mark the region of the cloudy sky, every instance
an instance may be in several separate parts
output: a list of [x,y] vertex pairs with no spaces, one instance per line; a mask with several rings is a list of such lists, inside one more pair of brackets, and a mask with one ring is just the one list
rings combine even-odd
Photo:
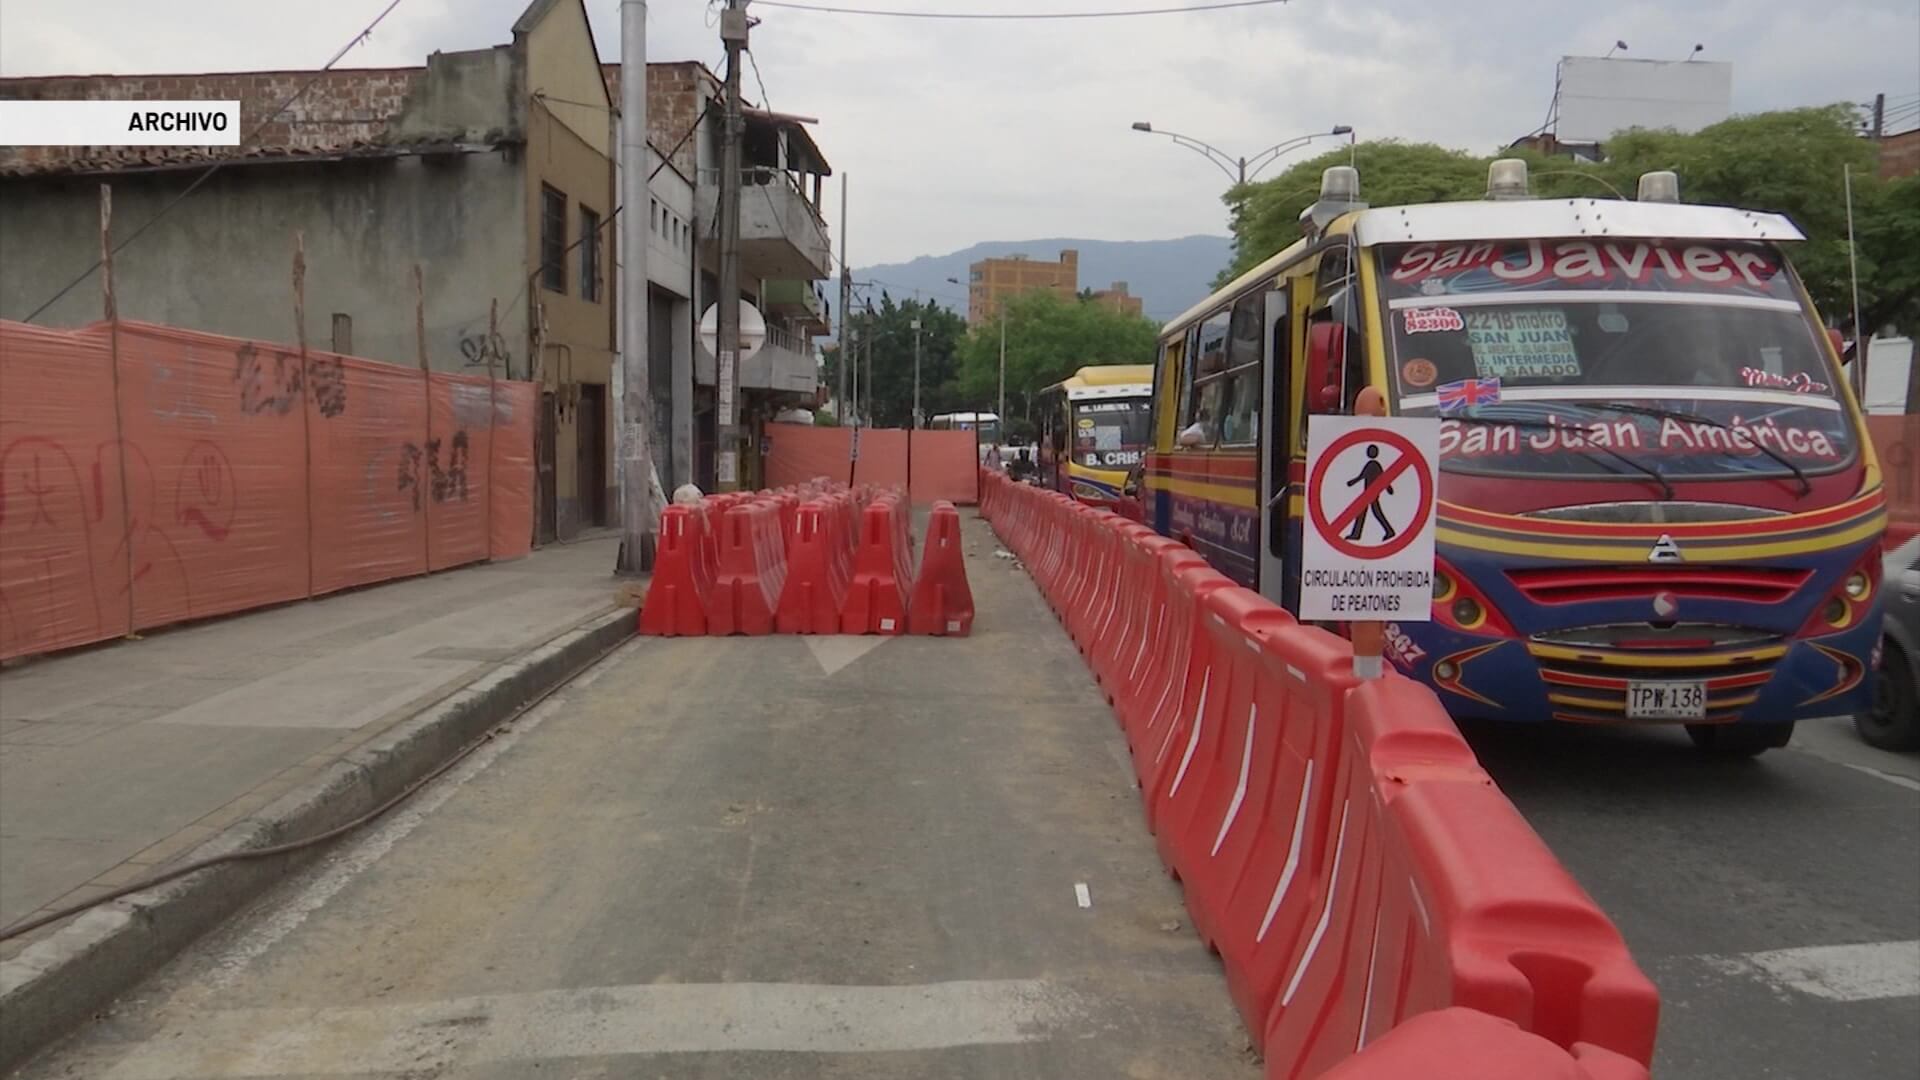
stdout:
[[[1061,236],[1143,240],[1224,231],[1223,176],[1200,155],[1128,128],[1137,119],[1186,133],[1240,156],[1301,133],[1349,123],[1365,138],[1398,137],[1487,152],[1543,122],[1559,56],[1601,54],[1618,38],[1637,59],[1683,59],[1696,42],[1706,46],[1701,58],[1732,62],[1735,111],[1920,95],[1920,0],[1824,0],[1814,3],[1714,0],[1609,3],[1575,0],[1296,0],[1285,5],[1153,17],[1055,22],[951,21],[840,16],[757,6],[753,45],[765,93],[748,70],[747,93],[779,110],[820,117],[815,138],[851,184],[851,249],[856,266],[950,251],[979,241]],[[387,3],[383,0],[5,0],[0,5],[0,75],[317,68]],[[426,53],[503,43],[525,0],[405,0],[374,36],[341,61],[345,67],[418,64]],[[723,54],[706,0],[651,0],[648,53],[655,60],[700,59],[718,72]],[[837,5],[923,11],[1086,11],[1191,5],[1199,0],[829,0]],[[607,60],[618,59],[619,0],[588,0],[599,46]]]

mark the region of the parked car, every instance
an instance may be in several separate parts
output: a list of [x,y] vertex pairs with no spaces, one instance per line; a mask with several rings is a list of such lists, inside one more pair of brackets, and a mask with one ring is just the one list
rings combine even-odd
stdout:
[[1873,705],[1869,711],[1856,717],[1856,728],[1865,743],[1886,750],[1920,749],[1920,534],[1886,555],[1883,580],[1886,600],[1886,617]]

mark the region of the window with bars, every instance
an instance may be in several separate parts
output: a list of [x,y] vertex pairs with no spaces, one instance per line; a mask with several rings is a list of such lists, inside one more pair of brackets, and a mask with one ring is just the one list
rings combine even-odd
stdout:
[[598,213],[582,205],[579,210],[581,237],[579,246],[581,291],[582,299],[591,302],[599,302],[602,297],[601,254],[602,247],[601,218]]

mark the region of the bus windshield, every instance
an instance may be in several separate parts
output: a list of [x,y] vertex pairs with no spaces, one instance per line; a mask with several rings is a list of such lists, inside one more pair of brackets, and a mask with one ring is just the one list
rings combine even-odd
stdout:
[[1150,438],[1150,399],[1134,399],[1082,401],[1074,402],[1075,430],[1074,458],[1082,465],[1097,468],[1130,468],[1139,463]]
[[1393,391],[1402,414],[1442,416],[1442,467],[1457,472],[1639,476],[1648,467],[1669,478],[1719,478],[1831,471],[1852,459],[1856,441],[1837,390],[1839,379],[1777,253],[1763,245],[1606,240],[1537,240],[1401,245],[1382,251]]

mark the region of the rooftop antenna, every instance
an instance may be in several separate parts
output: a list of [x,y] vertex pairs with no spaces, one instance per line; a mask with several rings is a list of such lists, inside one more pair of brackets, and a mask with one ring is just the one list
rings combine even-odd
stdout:
[[1616,40],[1612,49],[1610,49],[1603,59],[1610,58],[1615,51],[1628,51],[1628,44],[1622,40]]

